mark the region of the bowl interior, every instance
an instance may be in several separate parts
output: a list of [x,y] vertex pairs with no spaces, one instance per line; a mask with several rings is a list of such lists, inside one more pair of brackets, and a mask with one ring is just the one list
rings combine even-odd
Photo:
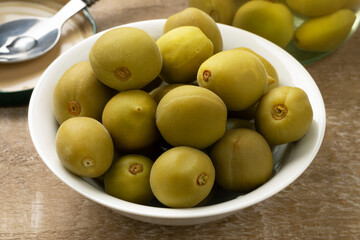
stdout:
[[[67,51],[55,60],[42,75],[33,92],[29,107],[29,129],[34,145],[42,159],[52,172],[69,186],[81,194],[92,200],[115,210],[126,216],[145,221],[163,224],[190,224],[202,222],[228,215],[238,210],[255,204],[279,192],[291,183],[304,172],[316,155],[323,139],[325,130],[325,108],[321,94],[315,82],[303,66],[284,50],[264,39],[248,32],[230,26],[218,24],[224,41],[224,50],[240,47],[248,47],[266,58],[277,69],[281,85],[294,86],[301,88],[307,93],[314,112],[312,125],[308,133],[298,142],[275,147],[273,151],[275,163],[273,176],[269,181],[252,192],[245,194],[225,194],[215,199],[213,204],[207,206],[188,209],[175,209],[153,206],[148,206],[131,203],[118,199],[106,194],[96,182],[78,177],[67,171],[61,164],[57,156],[55,146],[55,138],[58,126],[53,113],[52,100],[53,89],[61,76],[67,69],[77,62],[88,60],[89,51],[94,42],[103,32],[99,33],[84,40]],[[124,25],[143,29],[155,38],[161,37],[165,19],[138,22]]]

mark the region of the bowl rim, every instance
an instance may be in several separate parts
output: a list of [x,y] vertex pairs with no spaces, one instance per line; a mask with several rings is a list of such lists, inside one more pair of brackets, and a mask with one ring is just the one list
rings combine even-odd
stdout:
[[[313,148],[308,157],[304,160],[300,166],[293,164],[289,166],[297,171],[290,175],[279,172],[286,181],[279,181],[272,185],[271,193],[261,190],[267,183],[251,192],[231,200],[213,205],[191,208],[181,209],[163,208],[143,205],[132,203],[110,196],[87,183],[82,179],[78,177],[76,179],[63,174],[54,166],[50,164],[47,154],[41,143],[45,139],[40,139],[36,131],[42,128],[36,125],[40,113],[37,105],[41,102],[40,95],[41,91],[46,91],[45,86],[47,76],[59,64],[67,58],[75,48],[79,48],[86,43],[93,41],[105,32],[118,27],[131,27],[146,28],[150,25],[159,28],[165,23],[166,19],[155,19],[130,23],[111,28],[98,33],[78,43],[58,57],[45,71],[36,85],[32,94],[29,105],[28,116],[28,125],[31,138],[36,149],[42,160],[54,174],[72,189],[95,202],[115,210],[129,217],[140,217],[145,221],[151,222],[154,218],[165,220],[170,220],[174,219],[179,220],[199,219],[204,218],[229,215],[235,212],[260,202],[276,194],[288,186],[300,176],[312,162],[319,150],[325,134],[326,119],[325,106],[320,91],[315,82],[305,68],[293,57],[284,50],[271,42],[249,32],[223,24],[218,24],[221,33],[230,36],[236,31],[241,35],[247,36],[258,44],[262,44],[262,48],[267,48],[276,53],[273,60],[274,64],[278,61],[286,62],[286,65],[293,66],[303,74],[303,78],[309,79],[307,83],[311,86],[311,93],[315,95],[318,106],[316,113],[318,117],[315,129],[316,134],[315,145],[310,146]],[[276,176],[268,181],[270,181],[278,176]]]

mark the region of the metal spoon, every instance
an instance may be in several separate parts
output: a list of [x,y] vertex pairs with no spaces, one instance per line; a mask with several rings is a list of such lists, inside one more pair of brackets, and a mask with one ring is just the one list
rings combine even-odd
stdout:
[[21,19],[5,23],[0,25],[0,63],[12,63],[26,61],[40,56],[44,54],[54,47],[60,38],[62,25],[72,16],[87,6],[91,6],[96,0],[70,0],[60,11],[50,18],[44,18],[36,17]]

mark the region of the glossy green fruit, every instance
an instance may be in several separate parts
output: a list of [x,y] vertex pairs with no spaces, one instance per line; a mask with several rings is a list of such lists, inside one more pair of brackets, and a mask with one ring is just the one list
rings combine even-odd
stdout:
[[208,58],[213,55],[213,44],[207,37],[198,27],[190,26],[181,26],[164,33],[156,42],[161,52],[163,59],[163,66],[160,74],[160,78],[167,83],[189,83],[195,81],[198,68]]
[[153,144],[158,138],[158,132],[155,123],[155,113],[157,105],[154,99],[147,92],[140,90],[127,90],[119,93],[112,98],[106,105],[103,112],[102,121],[104,125],[110,133],[114,141],[116,148],[121,151],[126,151],[126,152],[144,148]]
[[[235,48],[235,50],[244,50],[252,53],[261,61],[265,68],[267,73],[267,86],[265,92],[265,93],[270,90],[279,86],[279,80],[277,72],[274,66],[267,60],[259,54],[248,48],[244,47],[238,47],[240,48]],[[239,111],[231,111],[230,110],[229,115],[234,117],[243,119],[250,120],[255,118],[255,114],[258,106],[258,102],[256,102],[256,103],[243,110]]]
[[234,18],[233,22],[233,26],[246,30],[265,38],[283,48],[284,48],[288,45],[292,38],[294,33],[294,28],[293,17],[291,11],[284,4],[268,2],[269,1],[249,1],[240,7],[237,11]]
[[192,207],[196,205],[208,196],[213,186],[215,178],[215,170],[211,160],[206,154],[199,150],[188,147],[183,146],[170,149],[164,153],[155,161],[150,174],[150,186],[155,196],[160,202],[169,207],[178,208],[185,208]]
[[215,183],[215,181],[213,185],[213,186],[209,194],[204,199],[194,206],[195,207],[201,207],[206,206],[211,204],[211,200],[212,202],[216,197],[218,193],[217,192],[218,187]]
[[185,85],[183,84],[166,84],[168,85],[163,85],[158,87],[150,92],[150,94],[154,99],[158,104],[162,98],[170,91],[175,88],[181,86]]
[[216,171],[216,181],[218,185],[229,191],[243,192],[247,192],[252,190],[264,183],[269,179],[272,173],[273,165],[273,159],[271,150],[267,142],[260,134],[253,130],[244,128],[227,131],[223,138],[220,139],[211,149],[210,156],[214,164]]
[[313,117],[313,113],[311,105],[307,95],[302,89],[296,87],[282,86],[270,91],[263,96],[259,104],[256,114],[255,123],[257,131],[263,135],[270,145],[277,145],[296,141],[302,138],[310,128]]
[[66,71],[61,77],[55,87],[53,94],[53,107],[55,116],[59,124],[61,124],[66,120],[73,117],[90,117],[100,121],[103,109],[106,104],[115,93],[114,91],[101,83],[94,74],[88,61],[84,61],[75,64]]
[[188,1],[189,7],[194,7],[200,9],[205,12],[209,15],[214,19],[214,21],[225,24],[231,25],[234,16],[237,8],[235,2],[232,0],[214,0],[210,1],[206,0],[190,0]]
[[108,86],[117,90],[139,89],[145,86],[158,76],[162,67],[162,57],[159,49],[153,37],[144,31],[143,30],[131,27],[122,27],[120,28],[116,28],[106,32],[103,35],[99,37],[90,50],[89,59],[92,67],[98,79]]
[[55,141],[57,154],[63,166],[71,172],[82,177],[96,178],[100,176],[108,170],[112,162],[114,154],[114,149],[112,140],[110,135],[106,128],[101,123],[94,119],[86,117],[77,117],[75,118],[71,118],[62,123],[58,130]]
[[234,0],[235,6],[236,4],[237,9],[247,2],[249,0]]
[[287,5],[293,10],[305,16],[309,16],[311,17],[324,15],[332,13],[338,10],[343,6],[345,5],[348,0],[286,0]]
[[296,45],[300,48],[304,50],[316,52],[324,52],[333,50],[340,46],[346,39],[351,30],[353,24],[357,16],[350,10],[346,9],[341,9],[331,14],[319,17],[311,18],[307,20],[296,30],[294,39]]
[[[263,64],[266,70],[267,74],[267,83],[268,83],[266,88],[265,93],[270,90],[279,86],[279,80],[277,72],[275,68],[272,64],[259,54],[258,54],[250,49],[245,47],[239,47],[238,50],[244,50],[253,53]],[[249,120],[251,120],[255,118],[256,111],[258,106],[258,100],[256,103],[243,110],[239,111],[231,111],[230,110],[229,115],[234,117]]]
[[204,62],[200,67],[198,71],[197,80],[200,86],[209,89],[218,95],[225,103],[228,110],[235,111],[243,110],[249,107],[257,101],[265,92],[267,85],[267,74],[264,66],[257,57],[253,54],[243,50],[227,50],[214,55]]
[[146,157],[141,155],[135,154],[130,154],[121,157],[121,158],[114,162],[110,168],[105,174],[104,179],[105,191],[109,194],[115,197],[131,202],[142,204],[146,203],[152,200],[154,196],[151,189],[150,184],[150,173],[153,161]]
[[170,16],[167,20],[164,27],[164,33],[165,33],[175,28],[182,26],[195,26],[201,29],[202,32],[210,39],[213,44],[214,54],[223,50],[223,42],[221,34],[219,29],[215,21],[207,14],[201,10],[196,8],[189,7],[177,13]]
[[249,52],[255,55],[261,62],[264,66],[266,70],[268,77],[268,83],[266,91],[267,91],[274,88],[279,86],[279,80],[277,72],[274,66],[266,59],[259,54],[248,48],[244,47],[238,47],[240,48],[235,48],[235,49],[248,51]]
[[214,93],[207,89],[197,86],[187,85],[175,88],[166,94],[159,103],[156,112],[156,124],[161,134],[166,141],[173,146],[188,146],[200,149],[203,149],[209,146],[221,138],[225,131],[226,127],[226,123],[227,111],[224,102]]

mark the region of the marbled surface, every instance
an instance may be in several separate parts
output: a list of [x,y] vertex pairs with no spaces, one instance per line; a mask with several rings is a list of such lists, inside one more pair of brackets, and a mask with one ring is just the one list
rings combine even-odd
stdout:
[[[342,47],[326,58],[306,67],[318,85],[325,102],[327,117],[327,127],[322,147],[311,165],[294,183],[273,197],[226,218],[213,222],[194,226],[178,227],[161,226],[139,222],[119,215],[106,208],[83,197],[60,181],[43,163],[32,144],[27,125],[27,106],[0,107],[0,239],[159,239],[315,239],[360,239],[360,233],[360,98],[360,30]],[[174,13],[183,9],[186,5],[184,0],[133,0],[129,1],[117,0],[101,0],[89,9],[97,24],[99,31],[115,26],[131,22],[150,19],[165,18]]]

